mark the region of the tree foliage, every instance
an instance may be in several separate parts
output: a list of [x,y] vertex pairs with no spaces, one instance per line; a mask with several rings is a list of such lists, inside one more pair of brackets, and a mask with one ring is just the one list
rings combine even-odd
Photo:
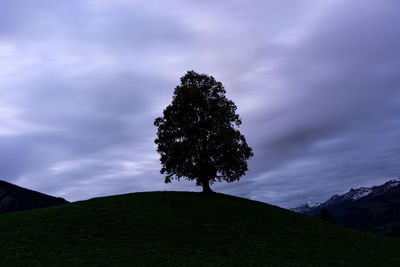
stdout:
[[326,207],[323,207],[321,210],[320,214],[320,218],[327,221],[333,222],[333,221],[332,217],[330,213]]
[[161,173],[166,175],[165,180],[166,184],[175,179],[179,180],[182,176],[189,180],[196,180],[196,186],[203,186],[203,192],[211,192],[209,185],[217,181],[223,181],[232,182],[238,180],[248,170],[247,161],[253,154],[244,137],[237,128],[241,125],[241,121],[236,112],[237,108],[233,102],[225,97],[226,92],[221,82],[216,81],[214,77],[190,71],[181,78],[181,84],[175,88],[172,103],[164,110],[163,115],[155,120],[154,125],[158,127],[156,142],[162,165]]

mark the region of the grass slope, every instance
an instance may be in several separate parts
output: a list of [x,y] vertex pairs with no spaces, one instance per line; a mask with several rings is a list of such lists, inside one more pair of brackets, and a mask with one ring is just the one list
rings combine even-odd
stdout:
[[234,265],[293,266],[340,266],[400,266],[400,240],[346,229],[324,221],[295,213],[263,203],[220,194],[204,195],[200,193],[178,192],[150,192],[114,196],[73,203],[61,206],[0,215],[0,266],[31,265],[49,266],[94,265],[98,266],[111,265],[121,266],[132,265],[173,265],[186,266],[207,265],[230,266]]

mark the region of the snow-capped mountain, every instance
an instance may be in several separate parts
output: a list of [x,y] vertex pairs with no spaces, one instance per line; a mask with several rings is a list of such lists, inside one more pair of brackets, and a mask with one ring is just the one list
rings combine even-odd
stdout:
[[321,203],[306,203],[293,209],[293,211],[316,217],[320,216],[322,209],[326,209],[336,223],[361,230],[367,231],[400,237],[400,178],[392,179],[381,185],[370,187],[362,187],[355,189],[351,189],[346,193],[342,195],[335,195],[326,201]]
[[305,213],[309,210],[312,210],[319,207],[328,206],[338,202],[349,200],[355,201],[367,196],[372,193],[375,195],[383,193],[387,191],[396,186],[400,185],[400,178],[395,178],[397,179],[392,179],[383,184],[383,185],[371,187],[362,187],[355,189],[351,188],[348,192],[342,195],[333,195],[331,198],[324,202],[308,202],[297,207],[291,210],[301,213]]
[[302,204],[302,205],[292,209],[294,211],[300,213],[305,213],[309,210],[315,207],[321,206],[322,202],[308,202],[304,204]]
[[362,187],[356,190],[353,190],[352,200],[357,200],[368,195],[374,191],[370,188]]

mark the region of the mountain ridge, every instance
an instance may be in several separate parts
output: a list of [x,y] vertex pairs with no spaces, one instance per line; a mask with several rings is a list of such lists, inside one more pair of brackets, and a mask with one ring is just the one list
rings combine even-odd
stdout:
[[347,193],[340,195],[334,195],[324,202],[315,204],[311,203],[306,203],[290,210],[314,217],[319,217],[323,209],[326,209],[330,214],[335,222],[341,225],[365,231],[392,236],[400,237],[400,179],[397,178],[389,180],[383,184],[370,187],[351,188]]
[[0,214],[5,213],[40,208],[70,203],[68,201],[62,198],[52,196],[32,190],[18,186],[14,184],[1,180],[0,181]]

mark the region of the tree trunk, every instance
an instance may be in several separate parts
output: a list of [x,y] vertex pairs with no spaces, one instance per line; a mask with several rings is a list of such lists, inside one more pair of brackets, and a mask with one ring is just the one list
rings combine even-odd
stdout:
[[213,193],[213,192],[210,187],[209,182],[210,181],[206,181],[202,183],[203,189],[203,193]]

